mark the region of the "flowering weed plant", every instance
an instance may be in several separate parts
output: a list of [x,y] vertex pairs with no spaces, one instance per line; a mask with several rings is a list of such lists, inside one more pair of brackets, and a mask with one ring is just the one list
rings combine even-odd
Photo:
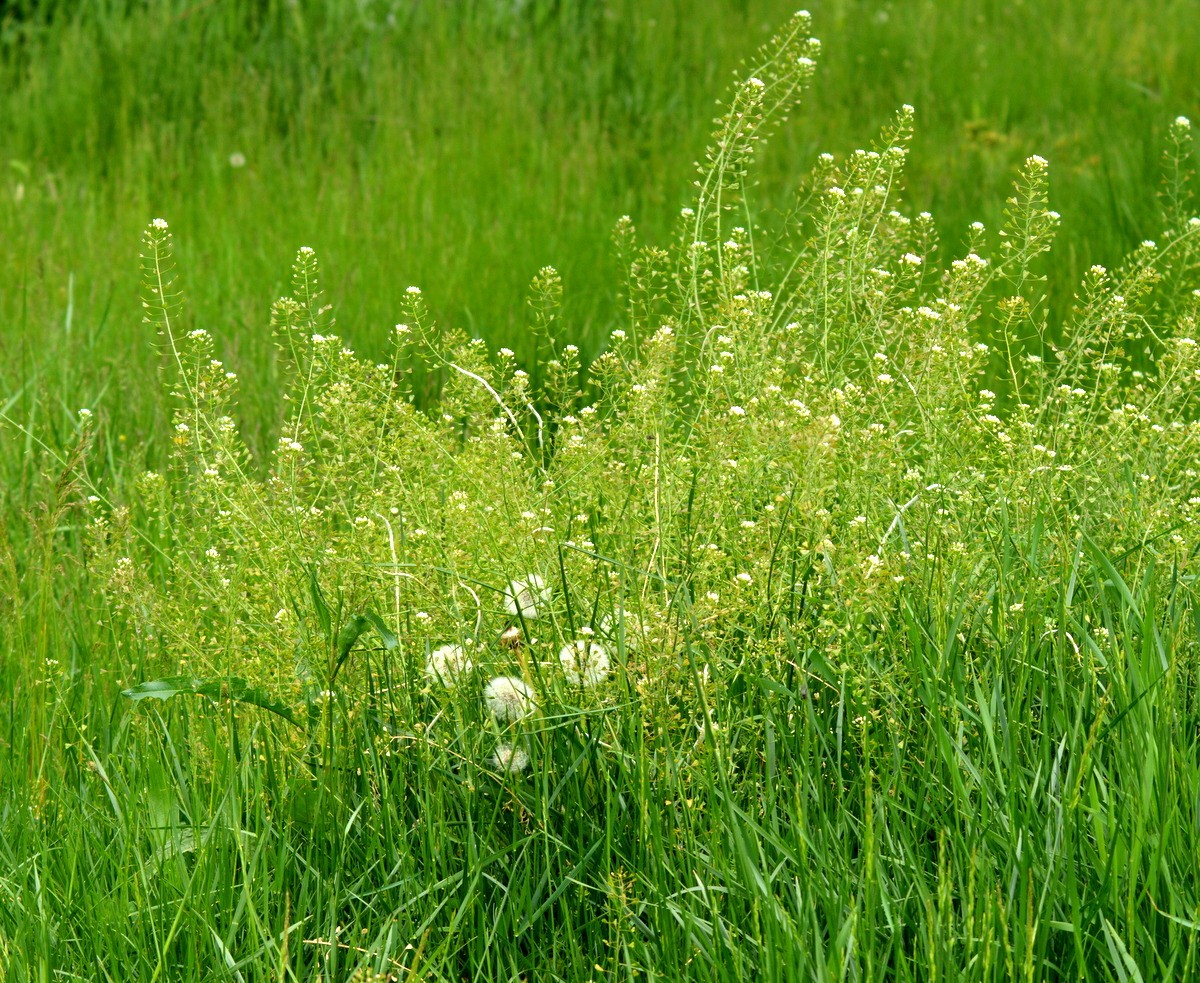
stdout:
[[[185,327],[167,223],[155,220],[143,236],[146,322],[157,331],[175,401],[170,468],[141,476],[126,502],[90,501],[90,565],[102,575],[107,616],[144,647],[143,676],[129,696],[199,695],[230,712],[210,725],[234,745],[242,712],[277,770],[262,797],[261,836],[338,844],[363,889],[396,902],[363,925],[362,964],[456,979],[483,966],[563,978],[932,978],[938,968],[975,980],[1068,975],[1166,976],[1196,971],[1195,802],[1165,790],[1197,784],[1195,577],[1200,503],[1199,227],[1187,185],[1192,127],[1181,117],[1170,131],[1163,231],[1114,270],[1089,269],[1061,329],[1052,329],[1039,264],[1055,238],[1047,161],[1033,155],[1019,172],[1003,228],[970,227],[961,254],[945,260],[929,214],[907,214],[900,192],[915,112],[904,106],[871,149],[819,160],[789,215],[763,220],[748,201],[755,155],[796,105],[820,52],[802,12],[766,45],[732,90],[670,244],[644,245],[628,218],[614,232],[624,267],[624,317],[594,358],[564,341],[557,272],[543,268],[530,286],[531,362],[433,321],[416,286],[405,291],[386,361],[363,361],[340,338],[313,249],[302,248],[270,321],[290,381],[276,445],[257,461],[239,435],[236,384],[205,329]],[[193,780],[215,783],[230,763],[197,755]],[[397,883],[427,900],[427,914],[405,910]],[[325,940],[347,915],[332,905]],[[170,820],[197,826],[204,806]]]

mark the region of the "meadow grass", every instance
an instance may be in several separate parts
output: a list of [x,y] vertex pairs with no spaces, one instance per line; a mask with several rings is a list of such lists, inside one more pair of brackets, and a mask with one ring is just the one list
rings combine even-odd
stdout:
[[1044,4],[814,4],[820,59],[806,21],[773,4],[528,5],[517,17],[490,6],[95,6],[52,22],[6,23],[4,105],[12,163],[3,223],[4,408],[0,766],[0,965],[7,980],[1196,979],[1200,714],[1196,685],[1198,231],[1186,178],[1194,159],[1186,113],[1198,27],[1182,2],[1144,10],[1079,1]]
[[[105,398],[105,420],[139,446],[154,436],[150,413],[163,414],[154,388],[139,383],[152,368],[133,315],[137,288],[127,260],[148,217],[166,215],[181,232],[194,320],[219,336],[224,355],[248,381],[244,415],[265,442],[278,420],[277,377],[261,313],[284,286],[279,276],[299,244],[319,245],[349,338],[366,351],[391,323],[405,285],[422,284],[439,318],[524,354],[525,288],[540,266],[554,264],[565,280],[564,322],[588,355],[596,354],[617,316],[610,232],[618,216],[629,213],[652,241],[670,229],[729,74],[792,8],[780,0],[537,3],[522,17],[504,17],[501,4],[154,4],[147,11],[121,4],[64,5],[52,26],[6,24],[0,114],[4,119],[5,192],[0,209],[0,319],[6,351],[5,392],[25,391],[25,414],[55,414]],[[1159,147],[1170,118],[1195,114],[1200,34],[1191,3],[874,2],[831,1],[812,5],[826,48],[811,98],[762,164],[754,208],[785,211],[818,153],[863,146],[901,103],[913,104],[920,120],[906,177],[915,208],[931,210],[948,247],[958,245],[971,220],[995,225],[1013,169],[1035,151],[1055,162],[1053,198],[1065,224],[1048,272],[1059,311],[1068,308],[1079,274],[1093,262],[1112,264],[1153,229]],[[245,168],[230,168],[233,153],[245,155]]]

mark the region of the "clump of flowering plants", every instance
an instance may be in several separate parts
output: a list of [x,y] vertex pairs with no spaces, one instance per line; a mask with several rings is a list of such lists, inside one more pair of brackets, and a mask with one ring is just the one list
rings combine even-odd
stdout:
[[[916,719],[905,711],[915,666],[930,660],[967,686],[976,667],[1003,657],[1015,638],[1099,701],[1126,687],[1123,647],[1153,636],[1158,672],[1177,665],[1200,537],[1197,310],[1200,220],[1191,216],[1185,173],[1192,131],[1182,118],[1172,128],[1165,231],[1115,270],[1090,269],[1067,316],[1052,319],[1037,268],[1059,221],[1047,202],[1049,164],[1035,155],[1021,169],[1002,230],[971,226],[961,256],[943,264],[930,215],[907,215],[898,195],[915,114],[904,106],[873,149],[819,160],[795,215],[759,230],[744,197],[757,148],[797,101],[819,51],[798,14],[735,87],[669,248],[641,245],[628,218],[615,231],[627,268],[625,317],[594,361],[557,337],[558,275],[546,268],[533,281],[536,365],[432,322],[418,288],[407,289],[386,362],[365,362],[345,346],[321,291],[314,250],[299,250],[289,295],[275,302],[270,319],[291,379],[284,421],[269,462],[254,462],[238,434],[235,384],[204,329],[180,330],[168,227],[156,220],[143,237],[147,321],[158,330],[177,396],[170,470],[143,476],[130,503],[94,507],[94,551],[113,606],[149,640],[163,675],[238,679],[270,707],[336,700],[351,708],[384,693],[397,729],[433,734],[431,720],[450,712],[481,723],[474,761],[492,759],[511,780],[539,759],[533,735],[565,707],[599,714],[614,754],[630,741],[630,724],[688,757],[700,741],[752,756],[756,726],[748,689],[791,694],[853,744],[878,727],[885,745],[903,746]],[[1146,624],[1127,610],[1133,585],[1155,582],[1180,600],[1165,623]]]

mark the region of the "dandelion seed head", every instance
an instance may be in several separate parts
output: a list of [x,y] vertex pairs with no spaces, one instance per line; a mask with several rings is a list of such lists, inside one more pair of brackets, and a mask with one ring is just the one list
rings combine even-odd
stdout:
[[[532,620],[539,617],[539,605],[543,606],[549,603],[552,597],[552,590],[545,585],[543,578],[537,574],[528,574],[524,580],[512,580],[508,584],[504,600],[505,608],[512,616]],[[537,518],[531,512],[529,518]]]
[[493,767],[500,772],[511,775],[519,774],[529,766],[530,760],[528,753],[522,748],[506,744],[499,745],[491,760]]
[[508,723],[518,721],[532,713],[537,708],[532,689],[520,677],[502,676],[491,679],[484,689],[483,698],[489,712],[498,723]]
[[595,687],[607,678],[610,666],[608,654],[601,644],[586,638],[582,638],[569,643],[560,650],[559,658],[567,682],[573,686]]
[[430,679],[439,683],[448,689],[455,687],[462,677],[470,673],[473,667],[473,661],[460,644],[447,644],[434,648],[428,655],[425,665],[425,673]]

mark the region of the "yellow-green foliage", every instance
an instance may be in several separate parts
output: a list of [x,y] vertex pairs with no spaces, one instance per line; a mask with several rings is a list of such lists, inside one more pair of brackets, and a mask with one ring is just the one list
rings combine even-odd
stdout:
[[[204,330],[177,331],[169,231],[156,219],[144,236],[148,323],[158,328],[178,395],[171,471],[143,477],[133,502],[94,506],[94,561],[107,567],[111,604],[149,639],[162,670],[244,677],[290,698],[335,684],[338,630],[354,613],[375,612],[399,639],[389,680],[418,717],[429,651],[447,642],[463,646],[480,674],[449,697],[477,702],[484,674],[522,676],[539,697],[569,692],[557,656],[561,646],[590,633],[607,647],[619,671],[588,699],[636,703],[647,722],[696,723],[743,666],[820,692],[843,686],[871,720],[894,721],[888,707],[903,699],[914,646],[968,662],[997,655],[1011,636],[1074,650],[1078,686],[1103,688],[1114,648],[1091,570],[1113,587],[1163,569],[1182,582],[1194,575],[1200,423],[1193,391],[1200,376],[1192,287],[1200,235],[1180,174],[1191,136],[1186,119],[1174,124],[1167,230],[1114,271],[1090,270],[1062,334],[1051,338],[1037,259],[1050,248],[1059,216],[1047,208],[1048,163],[1031,156],[1019,176],[1003,230],[972,227],[967,254],[942,265],[930,215],[905,215],[897,197],[914,113],[905,106],[873,150],[817,162],[806,207],[773,228],[752,228],[741,206],[755,149],[800,95],[818,50],[798,14],[736,86],[669,249],[640,246],[631,222],[618,223],[617,242],[628,262],[627,317],[590,367],[556,337],[557,274],[546,268],[534,281],[531,304],[540,362],[519,369],[514,354],[434,325],[413,286],[386,363],[368,364],[344,346],[321,291],[314,251],[299,250],[291,294],[274,304],[271,323],[291,375],[286,418],[270,461],[254,462],[237,435],[235,385]],[[335,686],[353,701],[381,681],[365,641]],[[539,575],[552,597],[528,620],[507,609],[508,583]]]

